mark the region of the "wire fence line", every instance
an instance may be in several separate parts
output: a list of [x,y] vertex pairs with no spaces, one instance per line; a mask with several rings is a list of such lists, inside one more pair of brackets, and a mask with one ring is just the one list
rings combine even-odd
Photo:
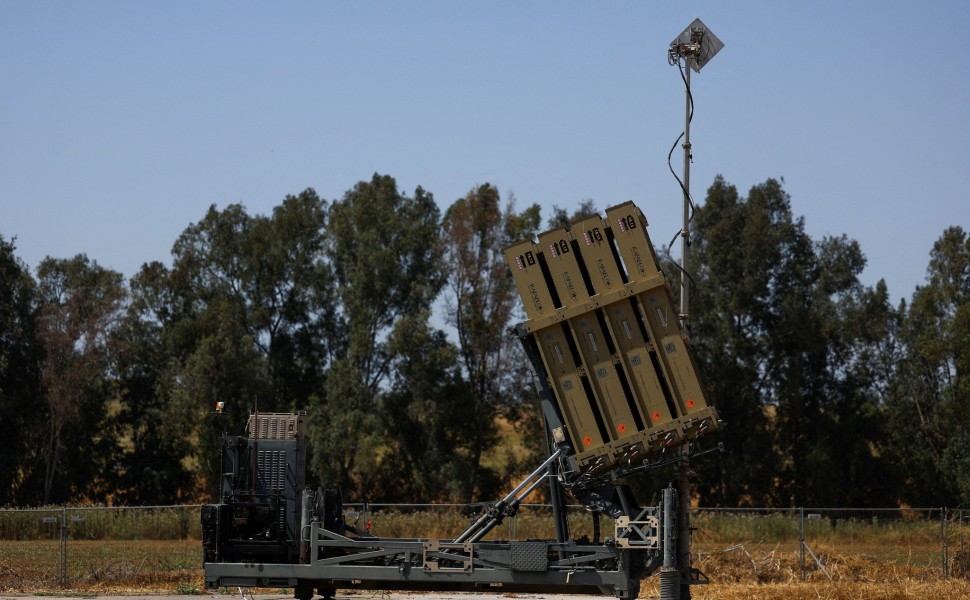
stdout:
[[163,591],[196,589],[201,571],[201,539],[200,504],[183,506],[46,508],[42,509],[0,509],[0,590],[31,590],[61,587],[75,587],[92,590],[124,587]]
[[[887,577],[923,580],[970,577],[970,511],[941,508],[700,508],[692,508],[694,563],[715,582],[761,582],[795,580],[883,580]],[[66,587],[91,590],[128,588],[150,591],[194,592],[202,588],[200,505],[138,507],[69,507],[30,509],[0,509],[0,589],[25,591]],[[345,519],[384,537],[450,538],[463,530],[485,505],[481,504],[355,504],[345,504]],[[554,537],[550,505],[525,504],[490,537],[516,540]],[[609,519],[601,518],[602,528],[594,528],[590,513],[580,506],[570,506],[567,512],[571,537],[602,541],[613,535]]]
[[693,537],[695,551],[703,560],[705,553],[715,570],[722,564],[730,561],[718,556],[733,552],[735,563],[751,563],[751,574],[758,580],[801,579],[865,581],[869,580],[932,579],[965,578],[970,576],[970,511],[941,508],[911,508],[875,509],[871,508],[715,509],[694,509],[692,523],[697,529]]

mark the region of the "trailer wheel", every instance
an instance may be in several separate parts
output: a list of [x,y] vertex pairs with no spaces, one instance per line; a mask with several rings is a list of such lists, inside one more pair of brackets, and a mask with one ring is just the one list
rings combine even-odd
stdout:
[[313,586],[303,583],[298,583],[294,590],[294,598],[298,600],[312,600],[314,593]]
[[334,600],[336,593],[336,589],[329,587],[322,587],[317,589],[317,594],[323,597],[324,600]]

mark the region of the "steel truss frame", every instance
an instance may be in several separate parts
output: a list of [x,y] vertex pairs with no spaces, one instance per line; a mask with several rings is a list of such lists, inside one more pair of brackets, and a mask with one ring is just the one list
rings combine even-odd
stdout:
[[[359,537],[350,537],[327,529],[318,521],[310,521],[302,530],[301,537],[308,550],[303,562],[295,564],[244,562],[207,562],[204,566],[206,587],[213,590],[222,587],[293,587],[297,598],[309,600],[316,591],[325,597],[332,597],[337,589],[395,589],[400,590],[583,593],[611,595],[624,600],[636,599],[641,579],[660,567],[664,547],[671,543],[662,539],[664,513],[663,505],[639,509],[635,518],[622,517],[614,522],[613,534],[601,543],[571,540],[480,541],[481,533],[490,531],[506,516],[512,516],[521,498],[514,492],[494,505],[474,524],[454,540],[415,538],[379,538],[353,531]],[[565,518],[561,494],[552,494],[561,505],[554,504],[554,516]],[[517,490],[548,468],[554,455],[523,482]],[[552,489],[559,489],[560,483],[552,478]],[[560,539],[569,534],[560,531]]]
[[[448,540],[391,538],[350,538],[322,528],[315,522],[309,527],[310,561],[306,564],[230,563],[206,563],[205,568],[206,587],[295,587],[297,598],[309,598],[315,587],[323,596],[331,596],[336,589],[409,589],[455,591],[498,590],[512,592],[538,591],[607,594],[623,599],[635,598],[645,568],[643,555],[615,544],[582,544],[574,542],[522,541],[453,542]],[[637,544],[644,535],[639,530],[629,544]]]

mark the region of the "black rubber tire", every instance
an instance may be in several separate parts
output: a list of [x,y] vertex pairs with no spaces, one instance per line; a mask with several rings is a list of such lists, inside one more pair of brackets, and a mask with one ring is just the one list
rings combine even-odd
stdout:
[[302,584],[298,584],[294,589],[294,593],[293,597],[298,600],[311,600],[314,596],[314,591],[312,585]]

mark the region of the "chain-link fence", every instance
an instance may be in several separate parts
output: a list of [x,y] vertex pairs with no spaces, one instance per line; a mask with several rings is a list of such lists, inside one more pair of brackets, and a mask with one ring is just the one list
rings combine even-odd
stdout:
[[859,581],[863,582],[912,580],[921,581],[954,577],[970,577],[970,512],[941,508],[865,509],[842,508],[752,509],[701,509],[693,511],[694,551],[701,566],[713,580],[779,582],[798,580]]
[[[868,509],[798,508],[717,509],[697,508],[692,510],[694,564],[714,582],[859,581],[865,582],[970,578],[970,512],[950,509]],[[196,591],[201,588],[201,538],[199,505],[161,507],[0,510],[0,590],[25,591],[65,587],[88,590]],[[382,537],[430,537],[453,538],[472,522],[484,505],[346,504],[346,519]],[[515,517],[508,519],[489,537],[516,540],[555,537],[549,505],[522,505]],[[602,542],[613,535],[613,521],[605,516],[598,519],[581,507],[571,506],[567,512],[571,538]]]
[[[477,519],[486,503],[470,504],[345,504],[345,520],[380,537],[426,538],[454,539]],[[523,540],[555,538],[552,505],[536,504],[521,504],[515,515],[507,518],[490,534],[489,539]],[[567,519],[572,539],[602,540],[612,535],[613,520],[604,516],[599,518],[599,528],[595,524],[590,513],[582,506],[577,505],[567,507]]]
[[65,509],[38,510],[0,511],[0,589],[30,589],[51,587],[66,581],[66,561]]
[[970,580],[970,510],[951,510],[944,509],[945,518],[945,528],[942,535],[944,543],[942,554],[946,568],[946,575]]
[[129,588],[164,591],[196,589],[201,578],[201,532],[199,506],[182,506],[122,508],[70,508],[31,510],[0,510],[0,590],[23,590],[74,587],[94,590]]

